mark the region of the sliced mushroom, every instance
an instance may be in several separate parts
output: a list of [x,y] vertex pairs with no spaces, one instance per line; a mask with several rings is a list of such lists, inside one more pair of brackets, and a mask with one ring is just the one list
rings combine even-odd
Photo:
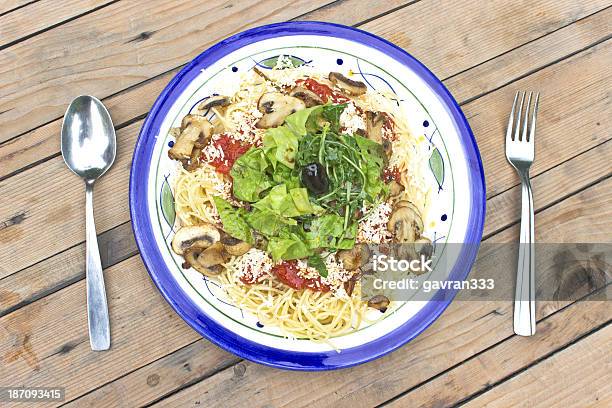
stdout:
[[416,253],[423,256],[427,259],[431,257],[433,253],[433,246],[431,240],[423,236],[421,236],[415,241],[414,245]]
[[306,107],[311,107],[324,104],[325,103],[321,97],[315,93],[305,88],[300,86],[296,86],[290,91],[290,96],[295,97],[303,101]]
[[196,262],[202,270],[198,270],[208,276],[215,276],[220,274],[224,268],[223,264],[229,260],[229,255],[225,250],[223,244],[218,242],[202,251],[196,259]]
[[212,126],[208,120],[203,116],[190,114],[184,117],[181,126],[181,132],[175,142],[173,147],[169,150],[168,154],[171,159],[178,160],[186,160],[191,158],[192,151],[196,144],[201,148],[205,146],[210,139],[212,131]]
[[276,92],[262,94],[258,102],[258,110],[264,114],[256,124],[256,127],[265,129],[282,125],[282,124],[287,116],[299,110],[305,109],[306,105],[303,101],[297,98]]
[[382,295],[374,295],[368,302],[368,306],[376,309],[384,313],[387,309],[390,303],[389,299],[386,296]]
[[398,197],[404,190],[404,186],[394,180],[392,180],[389,185],[389,192],[391,197]]
[[383,138],[383,127],[386,120],[385,114],[381,113],[375,113],[367,110],[366,115],[366,134],[367,138],[373,141],[382,145],[385,153],[387,157],[390,157],[392,152],[392,143],[388,140]]
[[248,243],[239,239],[233,237],[225,233],[221,238],[221,242],[226,252],[230,255],[235,256],[239,256],[244,254],[250,250],[252,246]]
[[370,251],[367,245],[363,243],[355,244],[353,248],[349,250],[342,250],[338,252],[337,256],[343,263],[345,269],[353,271],[364,265],[368,262],[370,255]]
[[363,82],[352,80],[337,72],[329,72],[328,78],[332,83],[344,91],[353,96],[357,96],[365,94],[367,91],[367,86]]
[[357,281],[362,277],[362,273],[358,271],[354,273],[348,281],[344,282],[344,288],[349,297],[350,296],[351,296],[354,290]]
[[220,234],[216,227],[210,224],[200,224],[202,225],[190,226],[184,226],[177,231],[172,241],[172,248],[175,253],[179,255],[183,255],[186,249],[193,247],[203,249],[207,248],[216,242],[220,240]]
[[230,103],[230,98],[227,96],[219,95],[215,95],[210,97],[198,105],[198,109],[202,111],[206,111],[212,108],[217,107],[227,107]]
[[422,219],[416,207],[411,203],[407,201],[401,201],[396,204],[395,208],[390,217],[387,226],[388,230],[393,233],[396,243],[414,243],[416,239],[420,237],[423,230],[423,224]]

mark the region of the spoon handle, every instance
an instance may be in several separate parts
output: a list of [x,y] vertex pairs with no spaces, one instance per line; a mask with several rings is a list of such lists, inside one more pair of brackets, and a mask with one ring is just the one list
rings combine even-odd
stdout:
[[109,316],[102,268],[95,226],[93,210],[93,181],[86,181],[86,271],[87,293],[88,325],[91,349],[97,351],[108,350],[110,346],[110,333]]

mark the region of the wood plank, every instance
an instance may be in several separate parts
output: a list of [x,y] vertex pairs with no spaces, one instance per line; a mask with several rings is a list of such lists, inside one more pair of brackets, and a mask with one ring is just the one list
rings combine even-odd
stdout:
[[[565,198],[569,193],[580,190],[609,176],[612,172],[612,164],[609,159],[612,155],[612,141],[607,141],[601,145],[593,148],[584,153],[532,178],[531,182],[534,193],[534,208],[538,211],[552,204]],[[493,197],[487,201],[487,212],[483,234],[487,236],[520,220],[521,186],[517,185]]]
[[585,339],[571,346],[539,364],[467,403],[464,407],[527,407],[531,408],[548,407],[609,407],[612,402],[612,383],[609,376],[612,371],[612,360],[610,356],[610,341],[612,337],[612,326],[608,325]]
[[[92,354],[86,341],[87,332],[83,280],[73,285],[0,318],[0,356],[7,364],[0,367],[0,377],[9,370],[15,381],[33,386],[59,382],[66,385],[71,399],[120,377],[117,384],[110,384],[96,390],[96,401],[103,395],[111,401],[136,400],[142,397],[128,392],[138,382],[150,377],[156,385],[144,390],[142,398],[150,400],[160,397],[173,387],[172,376],[177,375],[181,381],[195,381],[204,367],[221,368],[234,361],[234,357],[202,340],[200,345],[188,347],[188,359],[177,364],[175,356],[167,355],[194,342],[200,338],[180,320],[157,294],[138,257],[133,257],[108,269],[106,274],[113,327],[113,346],[109,352]],[[341,398],[342,405],[371,405],[383,401],[453,365],[473,354],[511,335],[511,303],[501,302],[454,302],[441,318],[409,346],[370,364],[338,372],[320,373],[289,373],[243,362],[238,369],[230,368],[176,395],[180,399],[206,394],[203,406],[207,406],[223,398],[229,406],[243,402],[246,395],[256,405],[265,401],[320,405],[331,398]],[[595,237],[606,237],[612,225],[612,179],[608,179],[544,211],[537,219],[537,240],[560,239],[588,228]],[[509,241],[519,232],[516,226],[496,236],[499,242]],[[537,318],[543,318],[559,308],[552,305],[540,305]],[[185,365],[199,368],[190,375],[185,372],[178,375],[177,370],[186,370]],[[310,390],[317,388],[317,399],[313,402]],[[407,373],[400,378],[392,376],[397,372]],[[290,384],[303,384],[298,388],[284,386]],[[191,352],[205,346],[206,352]],[[579,218],[575,213],[576,207],[582,210]],[[147,364],[155,362],[152,368],[164,370],[154,371]],[[233,393],[225,392],[232,386]]]
[[[538,122],[538,155],[532,174],[536,175],[608,139],[612,107],[607,92],[610,76],[607,65],[612,49],[612,42],[606,42],[545,69],[519,81],[515,86],[527,89],[538,87],[549,98],[543,100]],[[12,242],[10,246],[0,246],[0,257],[7,259],[0,266],[0,278],[38,262],[53,254],[75,245],[83,240],[83,187],[76,177],[66,170],[62,159],[58,157],[1,182],[0,193],[12,206],[0,208],[0,219],[8,226],[0,230],[0,242]],[[507,189],[517,184],[516,174],[506,162],[500,140],[504,132],[508,107],[515,89],[504,88],[466,105],[465,109],[477,138],[485,166],[487,186],[490,195]],[[129,220],[127,197],[129,164],[140,121],[118,131],[119,149],[116,163],[106,176],[102,178],[97,186],[96,205],[96,219],[99,233],[105,231]],[[564,143],[558,143],[558,134],[572,134],[573,138]],[[39,225],[45,225],[49,235],[42,236],[36,232]],[[52,184],[39,182],[39,180],[55,180]],[[577,91],[574,83],[582,84]],[[562,80],[571,77],[575,82]],[[500,135],[499,139],[489,135]]]
[[413,0],[396,0],[382,1],[380,0],[368,1],[366,5],[358,0],[340,0],[328,4],[303,16],[297,18],[301,21],[323,21],[352,26],[353,25],[362,25],[365,20],[378,20],[382,14],[386,14],[392,11],[397,12],[400,8],[409,6],[416,2]]
[[[61,118],[41,126],[23,135],[0,144],[0,162],[4,163],[0,170],[0,179],[26,167],[60,154],[58,135],[60,131],[62,122]],[[167,84],[178,71],[180,67],[159,75],[103,100],[111,115],[116,127],[121,127],[124,123],[139,117],[144,117],[155,99]],[[330,5],[298,17],[301,20],[319,20],[324,19],[331,22],[352,25],[358,24],[375,13],[383,13],[393,8],[400,7],[403,3],[395,0],[391,1],[375,1],[369,2],[369,8],[361,7],[359,0],[347,0],[339,2],[335,2]]]
[[[587,17],[576,24],[571,24],[539,39],[512,50],[498,57],[469,69],[444,81],[455,97],[460,103],[483,93],[489,92],[502,86],[509,81],[533,71],[534,67],[529,55],[538,55],[539,66],[545,66],[567,55],[602,40],[610,31],[609,23],[612,19],[612,9],[608,9]],[[57,136],[62,125],[59,119],[0,145],[0,161],[4,164],[0,170],[0,179],[40,161],[59,154],[59,140]],[[153,102],[153,98],[159,94],[177,70],[173,70],[119,94],[107,98],[104,102],[111,113],[116,126],[145,114]],[[321,14],[333,10],[336,23],[352,24],[366,17],[366,14],[354,15],[355,9],[363,13],[364,7],[356,7],[353,1],[342,1],[299,18],[303,20],[321,20]],[[378,11],[382,11],[382,7],[376,7],[377,2],[369,4]],[[347,16],[354,16],[353,20],[348,20]],[[329,14],[326,21],[330,21]],[[396,5],[390,2],[389,6]]]
[[[81,243],[76,246],[44,260],[24,270],[0,280],[0,317],[23,305],[38,299],[85,278],[85,244]],[[103,269],[111,266],[137,253],[137,248],[134,239],[130,221],[99,235],[98,240]]]
[[[606,41],[577,55],[520,80],[507,87],[478,99],[463,106],[464,112],[469,121],[478,143],[481,154],[485,172],[488,196],[493,196],[518,183],[518,176],[506,160],[503,142],[510,108],[517,90],[533,90],[541,92],[540,107],[537,121],[538,125],[536,139],[536,159],[531,168],[530,175],[536,175],[550,167],[551,162],[560,162],[580,152],[585,151],[606,141],[612,136],[608,130],[612,125],[612,106],[608,90],[612,84],[612,74],[609,70],[601,71],[605,60],[612,58],[612,41]],[[576,128],[570,123],[584,123],[585,128]],[[575,57],[582,61],[579,68]],[[556,75],[563,75],[564,81]]]
[[0,18],[0,49],[8,44],[25,37],[76,17],[96,8],[112,3],[115,0],[63,0],[60,8],[55,0],[42,0],[25,7],[21,8]]
[[[67,103],[77,94],[90,94],[103,98],[130,86],[171,69],[189,60],[222,38],[252,26],[281,21],[298,16],[326,4],[330,0],[271,0],[231,2],[221,0],[177,2],[173,0],[161,0],[147,6],[148,10],[143,13],[142,5],[135,2],[119,2],[17,44],[0,53],[0,118],[0,142],[63,115]],[[244,15],[249,15],[249,24],[245,23]]]
[[[512,303],[507,301],[475,302],[454,302],[438,320],[416,339],[409,344],[389,355],[365,365],[334,372],[316,373],[284,372],[244,361],[236,368],[232,367],[185,389],[161,402],[161,406],[193,406],[197,403],[201,406],[208,406],[221,399],[227,407],[238,407],[245,399],[255,406],[266,404],[300,406],[327,406],[331,400],[335,407],[370,407],[381,403],[402,392],[463,361],[470,356],[512,335]],[[590,228],[592,221],[600,235],[610,228],[610,220],[605,227],[599,222],[601,208],[612,201],[612,180],[607,180],[543,212],[536,221],[537,240],[542,241],[558,239],[562,241],[575,231]],[[537,317],[540,320],[562,307],[551,302],[542,302],[538,304]],[[495,241],[506,242],[518,235],[518,226],[497,235]],[[580,208],[582,216],[576,219],[575,208]],[[513,266],[508,266],[509,273],[514,273]]]
[[0,14],[3,14],[13,10],[19,7],[22,7],[27,4],[36,2],[38,0],[4,0],[0,5]]
[[515,336],[470,359],[454,368],[409,392],[385,406],[389,408],[409,407],[444,407],[453,406],[513,374],[527,367],[534,362],[544,358],[558,350],[588,334],[594,328],[606,323],[610,320],[609,305],[606,300],[596,300],[590,298],[577,302],[539,322],[537,335],[530,338]]
[[[501,87],[510,81],[525,75],[534,70],[532,60],[527,56],[538,55],[538,66],[545,66],[563,57],[569,53],[580,50],[606,38],[611,29],[609,23],[612,19],[612,9],[608,8],[584,19],[575,24],[571,24],[539,39],[519,47],[449,78],[443,81],[460,104],[467,100],[492,91]],[[59,133],[62,119],[59,119],[0,145],[0,161],[4,164],[0,169],[0,179],[29,166],[59,154]],[[140,85],[105,99],[104,102],[111,113],[117,127],[135,117],[144,116],[154,99],[177,71],[172,70]],[[347,5],[351,7],[343,7],[335,22],[351,24],[366,16],[360,15],[348,22],[346,16],[353,15],[346,10],[365,10],[361,7],[356,7],[352,0],[333,4],[334,9]],[[319,20],[319,14],[328,7],[300,18],[302,20]]]
[[[150,17],[154,12],[143,14],[137,5],[127,2],[120,2],[11,47],[11,52],[0,54],[0,82],[5,84],[0,90],[0,138],[0,142],[59,117],[70,99],[77,93],[90,93],[102,98],[180,65],[217,40],[243,28],[239,10],[247,2],[240,2],[240,6],[227,9],[218,7],[206,12],[203,7],[211,8],[219,3],[199,3],[168,8],[166,2],[156,2],[156,10],[165,13],[165,24]],[[604,0],[593,0],[585,4],[568,1],[540,0],[538,8],[547,11],[539,14],[530,12],[534,4],[489,2],[485,4],[477,0],[465,0],[451,8],[436,2],[422,1],[362,27],[397,43],[416,55],[439,75],[443,77],[470,67],[604,8],[608,3]],[[284,2],[257,2],[249,11],[255,24],[286,19],[289,12],[299,14],[322,4],[302,1],[279,10]],[[224,23],[212,23],[208,30],[193,30],[192,26],[220,20]],[[129,42],[143,32],[155,33],[144,41]],[[83,35],[84,30],[109,34],[96,36]],[[479,24],[467,23],[466,15],[472,16]],[[61,87],[57,83],[70,83],[72,88]],[[459,29],[467,34],[459,37],[455,34]],[[257,20],[258,15],[267,15],[266,20]],[[270,8],[279,12],[268,16]],[[47,52],[35,52],[43,47]],[[36,104],[26,103],[36,99]],[[17,57],[20,63],[15,67]]]

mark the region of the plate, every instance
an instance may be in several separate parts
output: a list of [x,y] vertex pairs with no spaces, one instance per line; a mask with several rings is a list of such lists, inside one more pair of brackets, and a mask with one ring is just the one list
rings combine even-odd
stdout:
[[241,357],[274,367],[297,370],[326,370],[352,366],[380,357],[413,339],[439,317],[455,295],[454,291],[433,293],[429,299],[405,302],[377,322],[349,334],[333,338],[333,345],[283,337],[274,327],[263,327],[256,318],[227,302],[218,284],[194,271],[181,269],[181,259],[170,251],[174,221],[173,196],[168,180],[176,164],[166,157],[170,138],[167,133],[206,96],[234,87],[240,74],[256,65],[261,69],[272,69],[280,55],[289,58],[294,66],[308,64],[324,72],[340,71],[366,83],[370,89],[394,92],[407,115],[411,131],[429,152],[426,173],[434,195],[425,223],[427,233],[441,252],[450,243],[465,243],[452,259],[445,279],[462,280],[466,278],[473,264],[482,234],[486,202],[484,176],[479,153],[470,128],[458,105],[444,86],[423,64],[394,44],[364,31],[335,24],[316,22],[288,22],[254,28],[225,39],[202,53],[181,70],[158,97],[144,123],[135,147],[130,179],[129,200],[134,235],[144,263],[152,279],[166,300],[191,327],[215,344]]

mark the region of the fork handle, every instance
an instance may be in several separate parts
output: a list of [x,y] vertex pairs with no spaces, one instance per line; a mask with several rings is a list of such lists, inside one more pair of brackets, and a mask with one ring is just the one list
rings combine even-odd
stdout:
[[521,172],[522,194],[522,210],[520,233],[520,240],[514,310],[514,331],[517,335],[526,336],[530,336],[534,335],[536,330],[535,309],[535,262],[534,239],[534,212],[532,191],[528,172]]

